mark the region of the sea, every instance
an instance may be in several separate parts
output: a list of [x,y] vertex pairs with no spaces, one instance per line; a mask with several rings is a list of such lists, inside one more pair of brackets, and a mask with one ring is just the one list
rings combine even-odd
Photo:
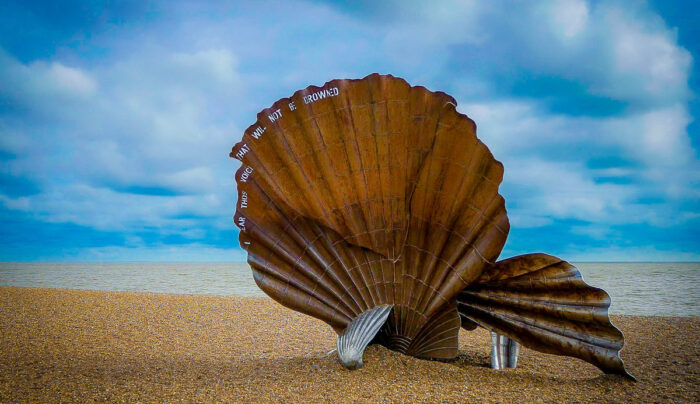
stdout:
[[[179,263],[111,262],[50,263],[44,262],[0,262],[0,286],[105,290],[110,291],[134,291],[183,294],[230,295],[265,297],[264,293],[254,283],[249,265],[245,262]],[[700,316],[700,262],[689,263],[588,262],[573,264],[579,268],[587,284],[606,290],[611,296],[612,300],[610,312],[614,314],[649,316]]]

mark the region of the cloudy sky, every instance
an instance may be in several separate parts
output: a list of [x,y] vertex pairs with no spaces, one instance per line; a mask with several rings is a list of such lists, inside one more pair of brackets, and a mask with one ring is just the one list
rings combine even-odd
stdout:
[[145,1],[37,2],[7,0],[0,3],[0,260],[244,260],[232,220],[236,196],[233,175],[239,163],[227,155],[260,110],[304,87],[337,78],[359,78],[376,71],[404,77],[409,83],[447,92],[457,98],[459,110],[477,121],[478,135],[505,165],[504,194],[512,228],[503,256],[543,250],[573,261],[700,260],[700,67],[700,14],[696,2],[571,0],[532,2],[469,1],[389,2],[255,1],[245,2]]

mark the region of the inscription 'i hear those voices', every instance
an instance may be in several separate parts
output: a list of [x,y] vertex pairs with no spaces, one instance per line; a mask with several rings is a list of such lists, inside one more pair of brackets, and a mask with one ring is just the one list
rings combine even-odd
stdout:
[[243,208],[247,208],[247,201],[248,203],[247,195],[246,191],[241,191],[240,203],[240,207]]
[[240,179],[241,182],[247,182],[247,181],[249,177],[252,173],[253,172],[253,168],[249,166],[247,166],[243,171],[241,174]]

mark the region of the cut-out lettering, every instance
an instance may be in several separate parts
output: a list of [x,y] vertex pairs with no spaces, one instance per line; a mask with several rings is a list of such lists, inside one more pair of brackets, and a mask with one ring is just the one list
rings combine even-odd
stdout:
[[244,143],[240,148],[234,157],[242,161],[243,156],[247,153],[250,149],[248,145]]
[[253,172],[253,168],[249,166],[247,166],[242,173],[240,177],[240,181],[245,183]]
[[241,195],[240,208],[244,209],[247,208],[247,201],[248,203],[247,195],[246,191],[241,191]]
[[276,109],[272,114],[268,115],[268,119],[272,122],[276,121],[277,120],[282,117],[281,109]]
[[265,131],[266,129],[266,127],[258,126],[252,133],[251,131],[251,136],[255,139],[259,139]]
[[339,95],[339,91],[337,87],[335,87],[328,89],[324,89],[308,95],[304,96],[303,98],[305,105],[325,98],[337,96]]

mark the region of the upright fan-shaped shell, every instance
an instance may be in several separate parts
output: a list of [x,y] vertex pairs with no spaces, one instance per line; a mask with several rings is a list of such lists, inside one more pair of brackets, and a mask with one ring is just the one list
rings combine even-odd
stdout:
[[460,324],[454,300],[459,292],[480,276],[486,265],[494,262],[503,247],[509,228],[503,198],[497,193],[504,168],[475,136],[475,122],[456,111],[456,102],[449,95],[411,86],[402,79],[374,74],[359,80],[334,80],[321,87],[310,87],[278,101],[258,114],[257,122],[246,130],[241,142],[235,145],[230,155],[243,162],[236,175],[239,195],[235,221],[241,230],[240,238],[259,287],[280,303],[329,323],[340,335],[359,314],[380,306],[394,306],[378,338],[389,347],[411,355],[435,358],[449,358],[457,355],[457,334]]

